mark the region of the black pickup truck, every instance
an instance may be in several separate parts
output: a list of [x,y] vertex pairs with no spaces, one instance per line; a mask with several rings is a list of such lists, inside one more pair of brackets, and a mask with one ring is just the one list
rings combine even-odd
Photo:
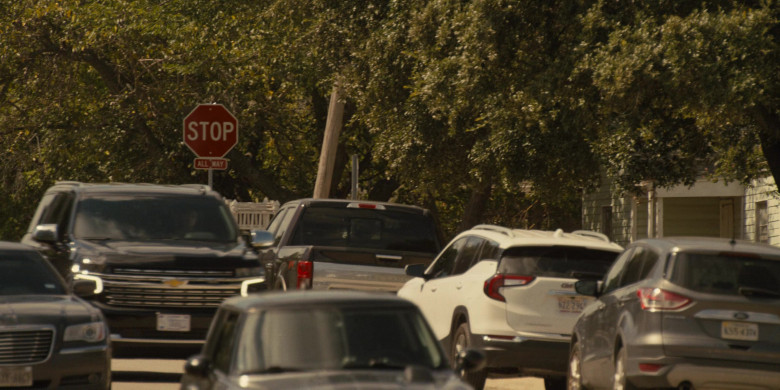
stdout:
[[[429,210],[415,206],[383,202],[325,199],[300,199],[285,203],[273,218],[266,231],[259,232],[265,237],[265,248],[260,250],[260,261],[264,265],[268,288],[280,290],[305,289],[329,289],[382,291],[395,293],[410,277],[404,274],[404,266],[411,264],[429,264],[441,248],[441,238],[438,226]],[[255,241],[263,241],[256,237]]]
[[263,270],[249,241],[240,236],[237,224],[221,196],[206,185],[170,185],[107,183],[58,182],[46,191],[22,241],[33,246],[49,260],[66,280],[86,279],[94,281],[97,287],[94,294],[86,299],[104,312],[108,322],[115,356],[126,352],[141,353],[160,345],[167,352],[180,351],[180,356],[186,356],[200,349],[216,309],[225,298],[265,290]]

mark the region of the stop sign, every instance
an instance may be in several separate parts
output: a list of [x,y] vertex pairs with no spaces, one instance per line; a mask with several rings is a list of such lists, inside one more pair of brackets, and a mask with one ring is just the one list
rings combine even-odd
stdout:
[[183,136],[184,143],[200,158],[220,158],[227,154],[236,144],[238,139],[238,121],[222,104],[201,104],[194,109],[183,120],[184,131]]

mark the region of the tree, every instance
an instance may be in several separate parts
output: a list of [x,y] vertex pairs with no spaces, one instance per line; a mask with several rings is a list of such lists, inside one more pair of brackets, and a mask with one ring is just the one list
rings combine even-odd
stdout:
[[657,186],[670,186],[681,183],[690,184],[704,171],[714,177],[745,182],[770,173],[780,183],[780,69],[780,57],[778,49],[780,7],[776,1],[734,2],[663,1],[659,2],[623,1],[598,1],[585,17],[585,43],[590,47],[577,72],[591,76],[600,97],[598,104],[600,136],[596,145],[610,173],[623,191],[636,191],[635,184],[643,180],[653,180]]

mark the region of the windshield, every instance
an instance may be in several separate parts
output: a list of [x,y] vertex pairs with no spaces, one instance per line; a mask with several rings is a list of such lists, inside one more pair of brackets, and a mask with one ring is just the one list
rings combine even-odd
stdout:
[[402,308],[372,309],[317,308],[309,310],[276,309],[250,315],[244,325],[236,366],[240,373],[265,373],[304,370],[381,368],[402,369],[407,365],[416,365],[432,368],[442,368],[448,366],[435,338],[419,312],[411,309]]
[[671,281],[686,288],[701,292],[725,295],[763,295],[780,296],[780,261],[753,257],[736,256],[725,254],[709,254],[681,253],[676,256]]
[[320,207],[311,207],[306,209],[297,225],[292,241],[292,245],[305,245],[351,247],[403,251],[425,252],[434,254],[438,252],[438,242],[433,222],[428,216],[413,213],[375,209]]
[[234,242],[237,238],[237,228],[227,207],[216,198],[200,196],[137,196],[101,194],[88,197],[78,203],[73,230],[75,237],[80,239],[119,240],[189,240],[227,242]]
[[61,280],[54,270],[42,262],[45,261],[36,254],[20,252],[0,252],[0,295],[56,295],[67,294]]
[[601,279],[615,259],[619,253],[611,251],[597,250],[579,247],[557,246],[548,246],[532,247],[515,247],[507,249],[501,258],[497,272],[506,274],[585,279],[589,278]]

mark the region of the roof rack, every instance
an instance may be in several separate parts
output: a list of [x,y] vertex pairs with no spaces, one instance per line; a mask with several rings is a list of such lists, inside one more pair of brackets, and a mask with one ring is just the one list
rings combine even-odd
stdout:
[[573,234],[588,237],[596,238],[606,242],[610,242],[610,240],[608,236],[602,233],[586,230],[576,230],[571,233]]
[[514,237],[515,236],[512,230],[508,228],[502,226],[487,224],[481,224],[473,227],[472,229],[478,229],[491,231],[499,233],[506,235],[510,237]]

